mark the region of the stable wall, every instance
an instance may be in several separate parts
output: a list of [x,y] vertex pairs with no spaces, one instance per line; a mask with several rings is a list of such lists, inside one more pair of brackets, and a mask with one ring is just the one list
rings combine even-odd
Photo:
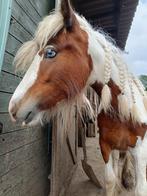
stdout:
[[12,12],[11,19],[8,36],[3,63],[2,70],[0,74],[0,121],[3,125],[3,128],[0,134],[0,196],[43,196],[47,196],[49,191],[49,182],[48,178],[49,170],[48,145],[47,136],[47,130],[43,130],[39,127],[29,129],[27,128],[22,128],[21,126],[12,124],[9,117],[8,112],[8,104],[11,97],[15,89],[21,80],[21,77],[15,74],[12,62],[16,52],[23,43],[31,39],[38,23],[43,17],[43,16],[48,14],[49,10],[49,0],[12,0]]

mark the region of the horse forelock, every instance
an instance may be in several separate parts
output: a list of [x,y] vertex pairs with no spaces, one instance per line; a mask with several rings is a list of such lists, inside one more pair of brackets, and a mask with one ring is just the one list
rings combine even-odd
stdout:
[[24,43],[18,51],[14,59],[14,64],[16,68],[16,71],[26,71],[31,64],[34,58],[38,51],[45,47],[48,41],[56,35],[63,27],[63,17],[59,11],[54,11],[49,15],[47,16],[40,22],[36,31],[33,39],[29,41]]

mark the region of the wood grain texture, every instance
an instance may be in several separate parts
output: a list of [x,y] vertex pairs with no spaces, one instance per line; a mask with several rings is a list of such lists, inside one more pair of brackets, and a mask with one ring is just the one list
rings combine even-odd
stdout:
[[[13,0],[12,5],[12,16],[16,19],[18,23],[22,25],[25,29],[26,30],[32,35],[34,34],[36,28],[36,24],[34,24],[34,23],[30,18],[21,8],[15,0]],[[25,2],[27,1],[29,0],[25,0]]]
[[44,134],[41,135],[43,136],[39,139],[34,141],[33,142],[21,147],[16,150],[9,152],[2,156],[0,156],[0,166],[1,164],[0,171],[0,177],[5,175],[11,171],[11,170],[15,169],[21,165],[24,164],[25,161],[31,159],[36,156],[38,156],[38,158],[42,156],[42,157],[46,154],[47,156],[47,151],[46,146],[47,138],[45,141]]
[[12,95],[13,94],[6,93],[4,92],[0,92],[0,113],[7,113],[8,111],[8,104]]
[[[5,194],[7,194],[10,190],[14,188],[19,184],[21,184],[20,190],[20,195],[28,189],[33,183],[33,178],[38,176],[38,173],[44,173],[40,171],[45,168],[43,167],[46,166],[48,161],[47,156],[42,157],[38,156],[35,157],[33,157],[33,158],[26,161],[21,165],[15,169],[10,171],[9,173],[1,177],[2,182],[0,185],[0,195]],[[46,176],[47,178],[47,175]]]
[[13,75],[6,72],[2,71],[0,75],[0,90],[3,91],[11,93],[13,93],[16,88],[20,82],[22,80],[18,77]]
[[42,131],[41,129],[36,127],[37,128],[30,128],[22,129],[12,132],[6,134],[0,135],[0,147],[1,145],[0,151],[0,155],[3,155],[11,151],[13,151],[17,149],[41,138],[42,136]]
[[49,6],[49,1],[43,0],[42,1],[38,0],[29,0],[33,7],[34,7],[41,17],[43,17],[48,14],[50,9]]
[[10,34],[8,34],[8,37],[6,47],[6,51],[12,55],[15,56],[17,51],[20,47],[22,44],[22,42],[21,42],[14,37]]
[[3,129],[1,135],[6,133],[16,131],[20,129],[22,129],[22,127],[20,123],[13,123],[10,118],[10,115],[7,113],[0,113],[0,121],[3,125]]
[[27,15],[28,15],[33,22],[37,25],[40,21],[40,16],[39,15],[34,8],[30,2],[30,1],[19,0],[15,0],[16,2],[26,14]]
[[49,192],[49,182],[48,178],[49,170],[48,145],[47,136],[47,132],[40,127],[29,128],[23,127],[19,124],[15,124],[11,122],[8,112],[8,107],[9,101],[15,89],[23,77],[18,77],[12,65],[14,57],[17,51],[23,43],[33,38],[34,33],[37,27],[37,23],[43,18],[43,16],[48,14],[49,6],[48,8],[49,2],[48,0],[12,0],[12,12],[11,19],[5,53],[3,61],[2,71],[0,74],[0,121],[3,125],[3,129],[0,135],[0,196],[47,196]]
[[9,29],[9,33],[15,37],[22,42],[28,41],[28,40],[32,39],[32,35],[26,30],[25,29],[23,26],[23,24],[19,24],[15,18],[13,17],[11,17],[11,21]]
[[5,51],[4,57],[2,70],[12,73],[15,73],[14,68],[14,66],[12,64],[14,57],[13,55],[8,53],[8,52]]
[[[76,134],[76,129],[77,129],[75,121],[75,114],[73,114],[72,121],[71,129],[69,131],[68,129],[69,140],[71,151],[69,148],[69,147],[66,140],[67,136],[65,133],[65,131],[60,129],[60,131],[57,130],[59,130],[58,127],[57,119],[54,119],[53,125],[52,138],[52,145],[53,143],[52,150],[52,164],[51,183],[51,191],[50,196],[58,196],[58,195],[62,196],[66,195],[66,190],[69,185],[70,182],[73,174],[76,168],[77,164],[77,160],[76,158],[77,154],[76,154],[77,142],[75,142]],[[70,151],[75,154],[74,155],[75,159],[74,160],[75,163],[73,163],[73,160]]]

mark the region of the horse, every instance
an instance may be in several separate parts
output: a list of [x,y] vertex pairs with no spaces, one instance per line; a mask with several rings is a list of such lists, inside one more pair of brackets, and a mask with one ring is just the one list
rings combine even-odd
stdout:
[[[135,196],[147,196],[147,190],[146,173],[147,155],[146,151],[147,147],[147,100],[145,91],[143,86],[139,79],[129,73],[127,64],[123,57],[123,53],[116,45],[111,38],[99,30],[95,30],[88,22],[85,18],[77,14],[73,9],[69,0],[61,0],[55,11],[41,21],[35,34],[33,39],[23,44],[16,54],[14,61],[17,70],[26,72],[22,80],[16,89],[9,103],[9,112],[12,120],[16,122],[20,122],[24,125],[33,126],[47,121],[59,111],[63,114],[62,116],[64,120],[65,114],[73,103],[77,103],[80,112],[82,107],[89,111],[90,106],[84,95],[85,90],[90,86],[95,90],[99,99],[99,103],[97,120],[99,128],[99,140],[101,151],[105,164],[105,187],[107,196],[113,196],[118,182],[118,159],[113,160],[113,153],[116,149],[119,152],[129,151],[135,159],[135,169],[136,177]],[[67,120],[69,115],[66,115]],[[68,120],[63,122],[68,123]]]

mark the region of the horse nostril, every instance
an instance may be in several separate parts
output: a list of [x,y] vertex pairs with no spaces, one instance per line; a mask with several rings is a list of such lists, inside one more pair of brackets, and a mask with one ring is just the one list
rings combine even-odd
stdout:
[[14,112],[15,111],[10,111],[12,121],[15,122],[16,122],[17,118],[17,112],[16,111]]
[[17,117],[17,109],[16,104],[11,104],[9,108],[9,112],[13,121],[16,121]]
[[11,112],[13,118],[16,119],[16,112]]

